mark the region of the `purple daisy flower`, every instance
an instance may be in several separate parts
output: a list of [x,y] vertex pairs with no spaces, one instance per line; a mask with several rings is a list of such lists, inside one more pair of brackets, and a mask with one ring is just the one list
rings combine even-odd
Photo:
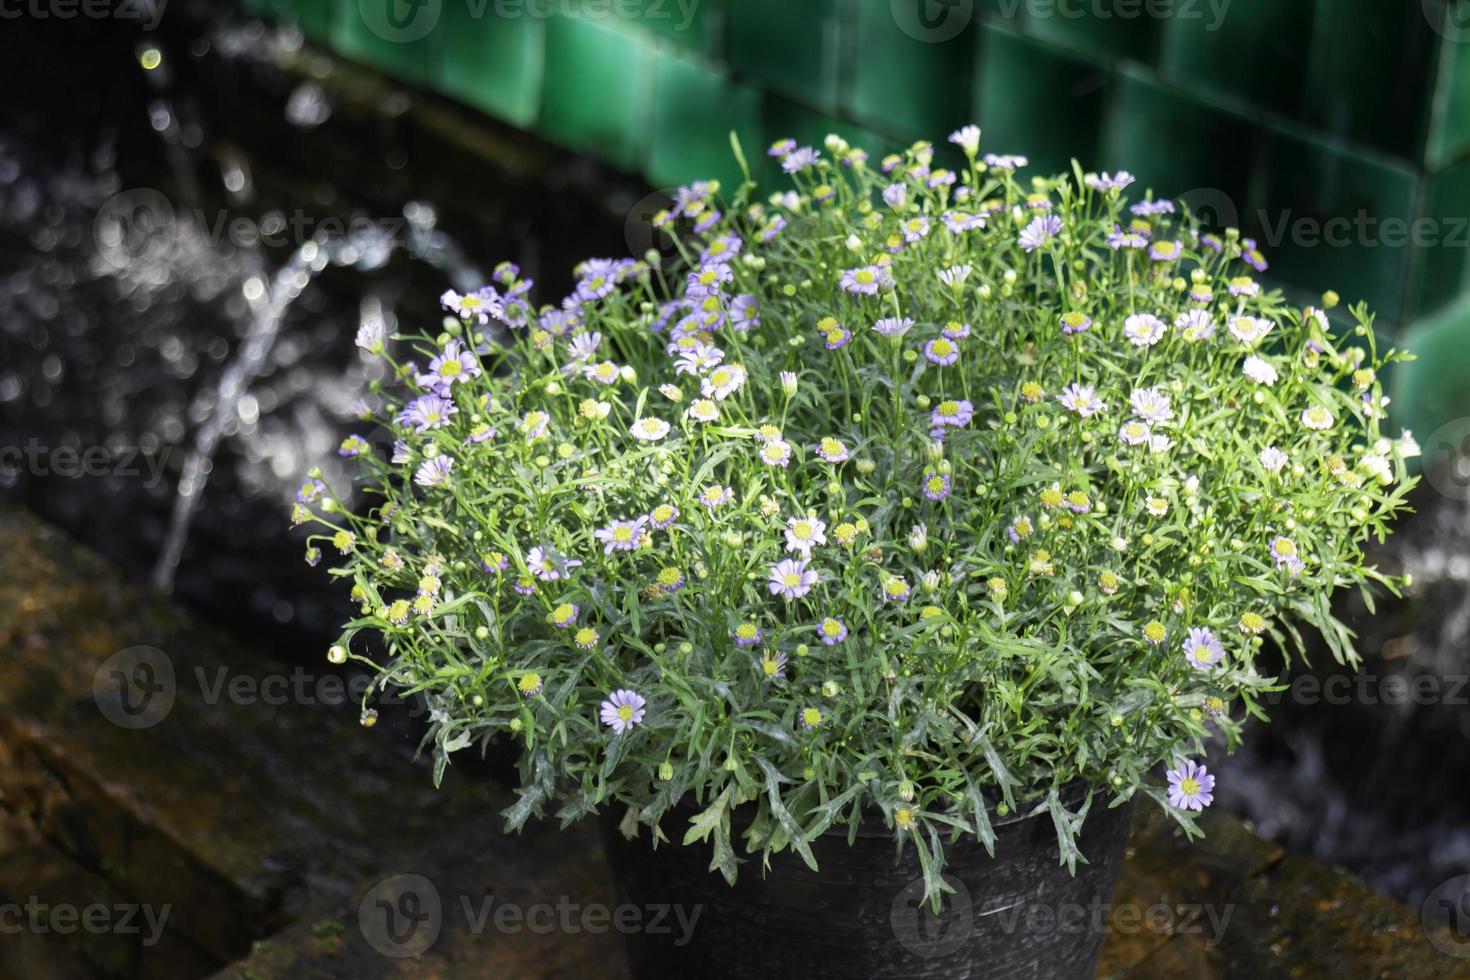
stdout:
[[1200,670],[1209,670],[1222,660],[1225,654],[1224,647],[1209,628],[1194,628],[1189,631],[1183,646],[1183,652],[1191,666]]
[[942,336],[929,341],[924,345],[923,352],[926,359],[935,365],[943,367],[953,365],[959,358],[959,350],[958,345],[948,338]]
[[1130,396],[1130,404],[1135,414],[1146,421],[1155,424],[1169,422],[1173,417],[1172,405],[1169,396],[1158,387],[1134,390]]
[[1018,243],[1028,254],[1040,248],[1059,234],[1063,228],[1063,223],[1059,217],[1050,214],[1033,219],[1020,234],[1018,238]]
[[1241,241],[1242,248],[1241,259],[1257,272],[1265,272],[1269,268],[1269,264],[1257,247],[1257,243],[1254,239],[1246,238]]
[[946,211],[941,215],[941,219],[951,233],[957,236],[973,230],[985,227],[985,219],[984,215],[970,214],[950,211]]
[[1214,335],[1216,327],[1213,317],[1205,310],[1196,309],[1181,313],[1176,318],[1174,322],[1175,327],[1180,331],[1185,340],[1195,342],[1208,339]]
[[1126,171],[1119,171],[1111,176],[1107,171],[1097,175],[1089,174],[1084,179],[1088,186],[1094,190],[1103,193],[1122,190],[1132,184],[1136,179]]
[[974,411],[972,403],[967,400],[953,400],[947,399],[939,402],[931,411],[931,425],[936,428],[951,427],[957,428],[967,426],[973,418]]
[[763,634],[755,624],[748,622],[740,624],[731,632],[737,646],[746,647],[759,644],[763,638]]
[[399,423],[412,425],[418,433],[439,428],[447,424],[452,416],[457,413],[457,408],[453,402],[436,394],[427,394],[416,399],[408,404],[398,417]]
[[849,452],[845,444],[835,437],[824,437],[816,447],[817,454],[825,461],[829,463],[840,463],[846,461],[849,457]]
[[371,452],[371,446],[361,435],[353,434],[343,440],[338,449],[338,454],[345,458],[354,458]]
[[609,555],[616,551],[632,551],[637,549],[647,521],[647,516],[641,516],[633,520],[615,520],[609,525],[594,532],[596,539],[604,543],[604,554]]
[[950,476],[931,471],[926,473],[922,482],[923,494],[928,500],[937,502],[944,500],[950,494],[951,488]]
[[731,328],[739,332],[746,332],[760,324],[757,300],[755,296],[750,294],[739,294],[731,301],[729,309],[729,321]]
[[967,338],[971,332],[971,328],[969,324],[952,321],[949,321],[941,332],[943,337],[952,341],[957,341]]
[[1196,764],[1193,760],[1186,760],[1176,769],[1167,772],[1169,803],[1177,808],[1198,811],[1212,804],[1215,777],[1209,774],[1205,766]]
[[911,596],[911,589],[906,580],[898,576],[888,576],[880,585],[879,589],[881,598],[886,602],[901,604],[907,602]]
[[1090,329],[1093,322],[1091,318],[1082,312],[1074,311],[1062,315],[1059,319],[1063,335],[1069,335],[1084,332]]
[[621,735],[644,721],[647,701],[633,690],[621,689],[614,692],[600,704],[600,716],[602,723],[613,729],[614,734]]
[[1133,205],[1129,210],[1134,214],[1140,216],[1154,216],[1164,214],[1171,214],[1175,212],[1175,207],[1172,201],[1167,199],[1152,201],[1141,201]]
[[997,169],[1011,171],[1022,168],[1028,165],[1028,158],[1023,155],[1001,154],[987,154],[982,158],[988,166]]
[[427,488],[439,486],[448,481],[454,462],[453,457],[441,455],[428,460],[421,464],[415,474],[414,480],[417,485]]
[[1152,433],[1148,424],[1140,419],[1131,419],[1119,429],[1118,438],[1127,445],[1134,446],[1145,444],[1150,440]]
[[809,558],[813,548],[826,543],[825,531],[826,523],[815,517],[792,517],[786,523],[785,534],[787,549]]
[[782,158],[782,170],[789,175],[793,175],[815,165],[820,158],[820,153],[810,147],[801,147],[790,152]]
[[648,520],[655,529],[662,530],[666,529],[672,525],[679,515],[679,509],[672,504],[665,503],[655,506],[648,516]]
[[770,567],[768,585],[771,593],[789,600],[800,598],[808,594],[818,581],[818,573],[809,568],[805,560],[785,559]]
[[1139,250],[1148,246],[1148,239],[1141,233],[1130,230],[1125,231],[1122,227],[1116,227],[1107,236],[1107,244],[1115,251],[1126,249]]
[[915,321],[907,317],[889,317],[878,320],[873,326],[874,331],[885,337],[897,339],[902,336],[915,325]]
[[845,328],[839,327],[825,334],[824,346],[827,350],[832,351],[838,350],[845,346],[850,342],[852,335],[850,331]]
[[534,576],[543,581],[557,581],[569,577],[571,570],[582,565],[582,561],[563,556],[550,547],[536,546],[529,551],[526,558],[527,565]]
[[1157,262],[1173,261],[1178,259],[1182,253],[1182,244],[1177,241],[1156,241],[1150,246],[1149,253],[1150,259]]
[[884,270],[876,266],[870,265],[844,271],[840,278],[840,287],[851,294],[876,295],[880,287],[885,284],[887,278]]
[[418,383],[424,387],[438,387],[446,390],[455,383],[462,383],[480,375],[481,370],[477,361],[472,353],[463,349],[458,341],[452,340],[444,346],[441,353],[430,362],[428,372],[418,377]]
[[791,138],[784,138],[773,143],[767,152],[768,156],[779,159],[794,151],[797,147],[797,142]]
[[889,185],[882,192],[882,197],[885,203],[892,209],[899,210],[908,202],[908,185],[900,182]]
[[1125,320],[1123,334],[1134,346],[1141,347],[1154,346],[1164,335],[1167,328],[1163,321],[1151,314],[1133,314]]
[[844,641],[848,634],[847,628],[839,619],[828,617],[817,624],[816,629],[818,635],[824,645],[832,646]]
[[1077,412],[1083,418],[1089,417],[1105,409],[1107,405],[1095,396],[1094,386],[1074,382],[1065,389],[1061,394],[1057,396],[1060,403],[1069,410]]
[[773,653],[768,652],[763,655],[758,663],[763,679],[769,681],[784,679],[788,659],[786,653],[777,651]]

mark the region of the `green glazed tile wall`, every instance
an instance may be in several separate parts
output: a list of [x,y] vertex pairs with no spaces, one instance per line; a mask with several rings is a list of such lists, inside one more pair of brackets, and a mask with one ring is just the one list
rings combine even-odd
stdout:
[[1159,195],[1178,196],[1257,235],[1272,260],[1272,280],[1307,292],[1346,283],[1377,305],[1389,329],[1442,308],[1470,290],[1470,247],[1413,241],[1393,246],[1355,239],[1340,248],[1305,245],[1290,235],[1273,249],[1265,230],[1285,213],[1321,222],[1332,218],[1419,219],[1442,234],[1460,217],[1470,218],[1470,0],[861,0],[442,0],[410,6],[398,0],[242,0],[250,13],[297,22],[308,38],[420,86],[429,87],[577,151],[591,153],[663,187],[706,176],[737,180],[727,134],[738,131],[757,176],[769,181],[775,168],[763,151],[781,135],[817,145],[832,130],[880,155],[923,137],[937,143],[965,121],[982,124],[987,149],[1030,155],[1035,174],[1062,170],[1074,155],[1091,169],[1130,169]]

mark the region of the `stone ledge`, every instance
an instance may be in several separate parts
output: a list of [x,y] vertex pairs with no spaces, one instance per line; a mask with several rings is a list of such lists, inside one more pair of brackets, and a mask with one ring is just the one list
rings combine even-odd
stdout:
[[[198,626],[159,597],[128,583],[106,563],[17,507],[0,505],[0,729],[0,902],[134,902],[173,907],[164,941],[148,948],[116,935],[6,937],[3,976],[140,978],[216,976],[230,980],[401,977],[626,977],[619,936],[470,930],[459,902],[615,904],[593,825],[560,832],[547,823],[510,838],[498,831],[507,790],[453,769],[442,792],[433,791],[425,764],[412,760],[413,730],[361,730],[352,705],[262,705],[211,698],[194,671],[255,679],[289,673],[291,666]],[[1417,913],[1308,858],[1286,855],[1222,812],[1204,815],[1207,839],[1191,843],[1153,807],[1141,806],[1113,908],[1208,908],[1229,919],[1217,944],[1208,918],[1167,930],[1119,920],[1108,933],[1099,977],[1251,976],[1470,977],[1470,961],[1441,954],[1425,937]],[[398,873],[428,877],[445,902],[445,930],[429,951],[408,960],[385,956],[371,946],[357,922],[360,902],[379,882]],[[93,676],[113,653],[142,643],[166,651],[178,670],[177,698],[166,718],[150,728],[129,731],[106,720],[92,695]]]

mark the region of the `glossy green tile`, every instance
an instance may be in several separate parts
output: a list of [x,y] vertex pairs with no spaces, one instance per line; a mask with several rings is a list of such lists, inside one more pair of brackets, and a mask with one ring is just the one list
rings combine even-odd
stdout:
[[1440,45],[1440,60],[1426,151],[1426,164],[1434,171],[1470,156],[1470,0],[1446,0],[1446,6],[1438,12],[1441,19],[1438,23],[1446,36]]
[[849,3],[841,0],[736,0],[729,8],[728,57],[734,68],[772,90],[824,109],[834,109],[839,102],[842,47],[848,26]]
[[[1165,18],[1159,14],[1171,10],[1177,5],[1149,0],[1006,0],[1025,10],[1024,24],[1027,31],[1037,38],[1069,48],[1100,60],[1125,59],[1150,64],[1155,61],[1160,35]],[[1207,7],[1206,0],[1198,0],[1198,7]]]
[[1454,300],[1466,286],[1470,263],[1470,162],[1464,162],[1424,179],[1419,214],[1414,231],[1411,283],[1406,302],[1406,314],[1417,316],[1434,311]]
[[1177,83],[1244,99],[1253,105],[1291,116],[1300,115],[1316,6],[1315,0],[1230,0],[1229,5],[1212,7],[1202,1],[1184,8],[1164,22],[1160,65],[1163,76]]
[[422,84],[431,82],[439,72],[438,62],[443,34],[441,26],[443,1],[405,2],[401,0],[336,0],[337,4],[331,26],[331,44],[341,54],[385,71],[403,80]]
[[496,16],[494,5],[487,5],[480,17],[466,4],[450,1],[444,10],[444,38],[438,89],[517,126],[531,127],[540,109],[545,66],[546,20],[527,16]]
[[1118,88],[1110,106],[1101,158],[1094,169],[1127,169],[1138,177],[1138,191],[1152,188],[1157,197],[1183,197],[1194,207],[1209,209],[1214,223],[1231,224],[1245,209],[1250,183],[1253,147],[1259,131],[1247,120],[1183,90],[1162,85],[1138,73],[1123,73],[1114,81]]
[[732,81],[726,74],[708,63],[662,49],[655,58],[654,80],[653,143],[647,170],[650,181],[662,187],[684,185],[698,179],[718,178],[732,193],[742,177],[730,146],[729,133],[738,133],[744,151],[753,166],[757,165],[767,143],[762,124],[762,96],[758,89]]
[[[1466,350],[1470,348],[1470,300],[1463,300],[1427,319],[1413,323],[1406,332],[1402,345],[1415,353],[1416,360],[1399,366],[1393,381],[1393,402],[1390,408],[1393,428],[1403,427],[1412,430],[1423,449],[1423,461],[1426,466],[1443,465],[1447,454],[1462,450],[1463,440],[1469,434],[1463,420],[1470,417],[1470,384],[1466,383]],[[1459,424],[1444,431],[1440,427],[1459,419]]]
[[1409,232],[1415,212],[1416,175],[1406,167],[1378,156],[1366,157],[1323,139],[1267,129],[1258,160],[1258,189],[1241,228],[1256,237],[1272,264],[1271,275],[1314,291],[1334,289],[1349,303],[1364,299],[1387,321],[1400,319],[1410,253]]
[[1327,131],[1410,159],[1419,159],[1428,127],[1430,96],[1440,38],[1427,19],[1421,2],[1386,2],[1382,0],[1317,0],[1304,118]]
[[640,33],[614,28],[606,18],[594,19],[562,15],[547,21],[547,50],[542,129],[548,137],[569,146],[591,152],[627,170],[641,170],[646,142],[652,89],[653,41]]
[[725,24],[727,0],[616,0],[614,7],[621,17],[657,35],[668,38],[680,45],[710,54],[718,53],[722,44]]
[[[904,134],[938,141],[956,128],[972,121],[969,94],[978,25],[969,17],[966,26],[951,37],[943,31],[935,41],[903,30],[895,17],[892,0],[857,0],[851,78],[845,106],[853,116]],[[929,2],[918,0],[917,7]]]
[[1087,169],[1097,169],[1100,138],[1110,75],[1105,68],[992,23],[984,27],[976,86],[976,113],[982,129],[982,141],[985,152],[1026,154],[1031,162],[1030,174],[1044,174],[1066,170],[1075,156]]

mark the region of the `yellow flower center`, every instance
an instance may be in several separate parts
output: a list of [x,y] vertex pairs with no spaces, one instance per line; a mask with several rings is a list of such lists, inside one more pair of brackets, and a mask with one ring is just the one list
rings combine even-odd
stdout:
[[1200,790],[1200,785],[1197,779],[1190,777],[1180,781],[1179,787],[1181,792],[1187,796],[1192,796],[1198,794]]
[[632,530],[625,526],[620,526],[614,529],[612,537],[615,542],[622,543],[626,543],[632,540],[633,536]]
[[617,709],[617,715],[620,720],[624,722],[631,722],[634,716],[634,709],[628,705],[623,705]]

